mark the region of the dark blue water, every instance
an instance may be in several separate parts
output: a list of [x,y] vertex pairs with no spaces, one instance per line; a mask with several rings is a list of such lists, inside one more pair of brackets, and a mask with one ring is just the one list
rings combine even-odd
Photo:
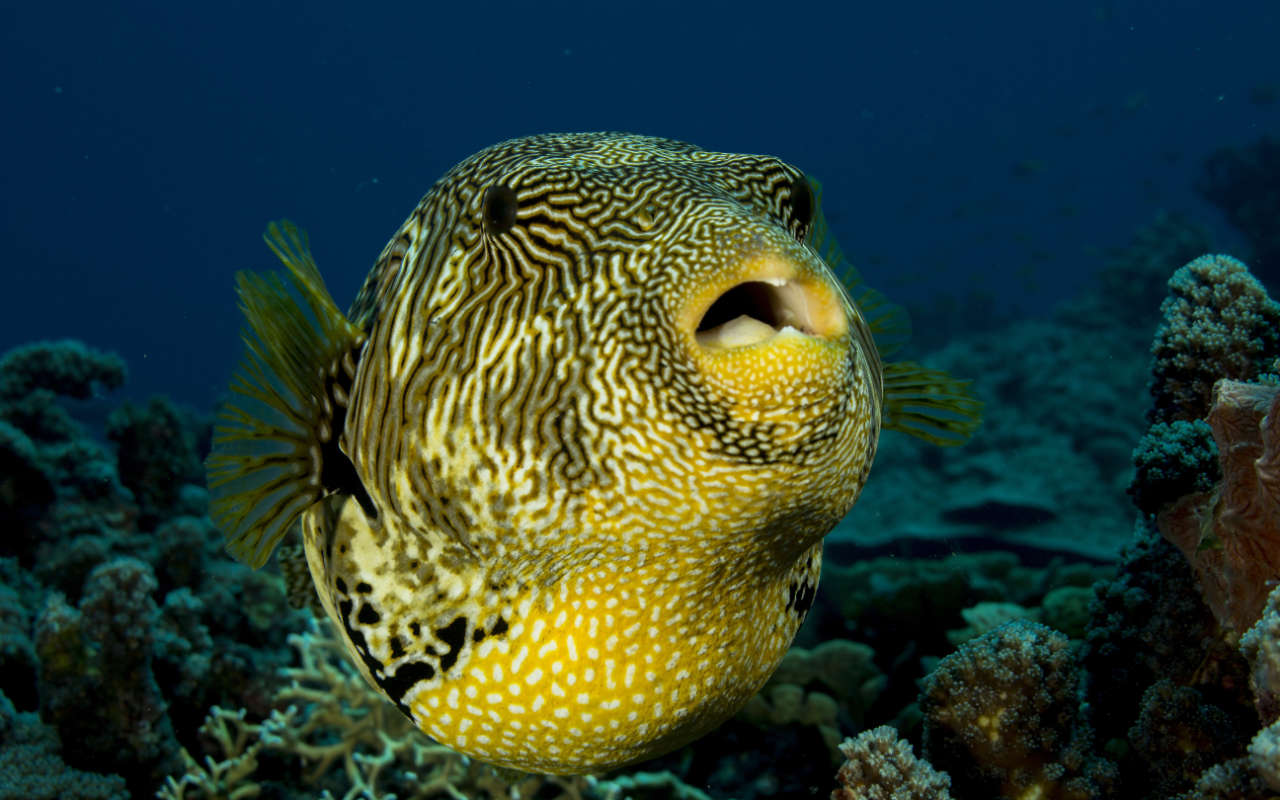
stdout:
[[232,283],[234,270],[273,266],[259,236],[267,220],[288,216],[306,228],[335,295],[344,304],[391,233],[443,169],[498,139],[551,130],[622,129],[689,140],[709,148],[780,154],[823,180],[835,230],[870,281],[913,309],[919,329],[941,295],[1035,316],[1088,284],[1104,248],[1120,244],[1159,208],[1182,209],[1209,226],[1219,219],[1190,189],[1202,159],[1217,146],[1248,143],[1280,123],[1280,107],[1257,88],[1280,84],[1280,7],[1272,1],[1035,3],[1001,1],[978,4],[573,3],[400,4],[358,9],[351,3],[4,3],[0,64],[4,294],[0,350],[33,338],[75,336],[122,353],[132,367],[132,393],[164,392],[205,407],[221,389],[239,349]]

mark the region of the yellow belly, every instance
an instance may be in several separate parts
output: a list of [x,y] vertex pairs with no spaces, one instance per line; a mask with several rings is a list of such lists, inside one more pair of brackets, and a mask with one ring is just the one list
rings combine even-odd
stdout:
[[665,618],[667,597],[652,590],[663,585],[645,576],[602,570],[595,575],[565,581],[547,604],[535,599],[527,615],[512,624],[507,636],[480,642],[459,674],[415,694],[411,707],[416,723],[436,740],[486,761],[536,772],[571,773],[609,769],[669,751],[709,731],[742,706],[772,673],[795,632],[779,625],[786,617],[778,613],[773,625],[743,606],[704,609],[687,616],[706,616],[702,619]]
[[[407,627],[417,608],[440,608],[438,590],[404,593],[411,581],[397,581],[389,565],[414,563],[417,558],[366,527],[354,503],[348,503],[330,536],[319,513],[303,520],[307,554],[321,597],[366,679],[413,718],[418,727],[443,744],[487,762],[528,771],[567,774],[601,771],[659,755],[701,736],[735,712],[762,686],[785,652],[803,616],[790,607],[786,576],[776,583],[729,584],[694,593],[691,576],[655,559],[643,565],[598,564],[491,606],[476,602],[484,581],[448,589],[459,596],[455,606],[470,620],[502,617],[501,631],[468,626],[464,642],[445,662],[438,659],[444,648],[423,624],[419,641],[409,641]],[[394,679],[415,658],[436,665],[430,677],[406,687]],[[810,572],[816,580],[817,547]],[[435,616],[438,626],[454,612]]]

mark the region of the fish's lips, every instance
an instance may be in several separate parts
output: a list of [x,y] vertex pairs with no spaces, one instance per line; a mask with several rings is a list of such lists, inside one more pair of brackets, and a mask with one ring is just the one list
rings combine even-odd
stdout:
[[757,346],[781,337],[800,336],[829,341],[842,339],[848,333],[848,320],[841,293],[828,279],[807,265],[781,255],[750,259],[739,269],[708,286],[693,297],[681,315],[680,326],[691,334],[700,349],[718,351]]

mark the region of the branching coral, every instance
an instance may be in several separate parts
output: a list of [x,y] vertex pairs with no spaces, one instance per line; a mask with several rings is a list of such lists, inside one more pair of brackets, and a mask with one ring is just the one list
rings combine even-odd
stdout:
[[861,732],[855,739],[845,740],[840,747],[847,760],[836,775],[841,787],[831,793],[831,800],[950,800],[950,778],[944,773],[939,773],[927,762],[916,758],[909,743],[898,738],[897,731],[888,725]]
[[286,683],[274,696],[274,710],[260,723],[249,722],[243,709],[232,711],[214,706],[201,729],[220,751],[219,757],[207,756],[201,763],[184,750],[185,773],[168,778],[160,795],[165,800],[195,800],[257,797],[260,787],[259,764],[269,756],[288,759],[301,773],[299,778],[317,794],[339,792],[344,800],[377,800],[392,796],[408,800],[419,798],[487,798],[529,797],[545,786],[558,788],[564,800],[578,800],[588,785],[587,779],[523,775],[500,771],[469,759],[427,738],[391,705],[371,690],[351,665],[343,647],[334,639],[326,621],[308,632],[288,637],[302,663],[280,671]]
[[1280,388],[1225,380],[1217,385],[1208,421],[1216,441],[1223,478],[1215,491],[1188,494],[1157,516],[1160,532],[1181,550],[1196,574],[1205,598],[1222,626],[1242,633],[1258,619],[1268,593],[1280,577]]

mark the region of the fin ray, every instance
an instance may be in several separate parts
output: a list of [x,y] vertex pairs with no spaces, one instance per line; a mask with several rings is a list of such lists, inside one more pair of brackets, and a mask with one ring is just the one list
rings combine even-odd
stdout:
[[247,325],[242,335],[246,353],[230,385],[233,396],[220,410],[206,469],[211,494],[210,517],[223,530],[229,552],[255,568],[263,565],[306,508],[322,496],[320,439],[327,422],[326,368],[363,343],[363,334],[348,322],[327,291],[303,233],[289,222],[269,225],[264,240],[288,270],[285,274],[238,273],[237,288]]
[[937,445],[952,446],[966,443],[981,425],[983,404],[971,391],[971,381],[956,379],[945,371],[930,369],[913,362],[894,362],[884,364],[884,429],[900,431]]

